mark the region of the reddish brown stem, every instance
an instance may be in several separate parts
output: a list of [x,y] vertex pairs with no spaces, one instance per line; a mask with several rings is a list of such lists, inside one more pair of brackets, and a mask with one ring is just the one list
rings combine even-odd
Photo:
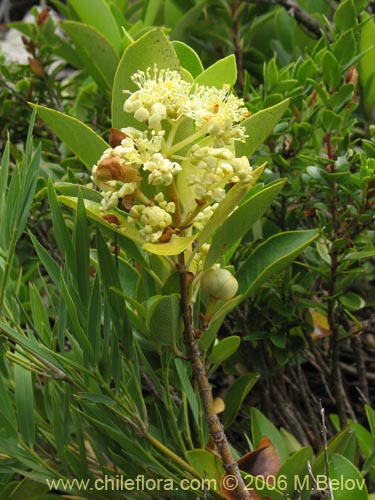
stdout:
[[191,306],[189,303],[189,289],[188,278],[183,253],[178,258],[181,294],[181,306],[184,328],[184,340],[186,347],[188,356],[192,365],[194,375],[197,381],[204,410],[206,421],[208,425],[209,431],[221,457],[225,471],[229,475],[233,476],[233,481],[238,485],[234,491],[237,500],[251,500],[252,497],[246,486],[242,477],[237,463],[234,459],[230,449],[228,441],[219,418],[215,410],[212,389],[207,376],[206,370],[195,333]]

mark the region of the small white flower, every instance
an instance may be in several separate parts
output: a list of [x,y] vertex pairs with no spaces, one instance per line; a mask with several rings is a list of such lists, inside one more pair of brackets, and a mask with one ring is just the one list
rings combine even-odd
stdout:
[[145,72],[141,71],[136,72],[132,77],[133,82],[137,85],[139,89],[130,95],[125,101],[124,108],[126,112],[133,113],[136,119],[143,122],[147,121],[150,128],[156,130],[161,130],[161,121],[167,118],[175,121],[181,115],[188,97],[192,84],[184,81],[178,72],[164,69],[158,70],[155,65],[152,72],[150,67]]
[[173,179],[173,175],[175,175],[182,170],[181,166],[177,162],[173,162],[166,158],[160,153],[154,153],[148,161],[144,165],[143,169],[151,172],[148,178],[148,183],[155,185],[163,185],[167,186],[171,184]]

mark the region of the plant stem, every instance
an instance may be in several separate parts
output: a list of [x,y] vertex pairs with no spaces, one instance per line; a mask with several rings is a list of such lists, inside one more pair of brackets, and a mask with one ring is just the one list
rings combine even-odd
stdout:
[[237,500],[248,500],[252,498],[250,493],[246,488],[237,463],[234,459],[230,449],[228,441],[219,418],[215,410],[212,389],[208,379],[203,359],[201,355],[195,334],[191,307],[189,300],[187,273],[185,262],[184,255],[182,252],[178,257],[179,270],[181,294],[181,305],[184,328],[184,339],[188,356],[192,365],[194,375],[198,384],[206,421],[208,425],[210,433],[221,457],[225,472],[233,477],[233,481],[238,485],[233,492]]

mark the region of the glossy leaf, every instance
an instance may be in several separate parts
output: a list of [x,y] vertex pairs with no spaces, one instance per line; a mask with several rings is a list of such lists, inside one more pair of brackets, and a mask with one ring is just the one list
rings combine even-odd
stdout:
[[295,491],[297,480],[299,485],[305,485],[307,490],[311,489],[311,479],[306,481],[308,474],[307,462],[312,462],[313,451],[310,446],[306,446],[291,455],[282,465],[278,472],[278,477],[285,478],[287,486],[286,490],[288,494],[292,494]]
[[221,201],[199,235],[192,256],[198,251],[202,244],[207,242],[219,227],[221,227],[223,223],[238,205],[249,190],[256,182],[264,169],[265,165],[263,165],[252,172],[252,176],[249,182],[240,182],[234,185],[227,193],[223,201]]
[[[114,209],[103,211],[100,204],[89,200],[84,200],[85,207],[87,216],[92,220],[107,228],[124,236],[139,244],[143,244],[144,240],[134,225],[129,223],[123,212],[117,209]],[[77,209],[77,199],[72,197],[62,196],[58,196],[58,200],[68,206],[74,209]],[[114,218],[107,217],[108,215]]]
[[186,364],[180,359],[176,358],[174,361],[177,373],[184,392],[186,395],[193,417],[195,422],[198,427],[199,424],[199,408],[196,394],[195,393],[191,382],[188,373]]
[[246,156],[250,157],[266,140],[280,120],[289,106],[289,99],[286,99],[273,106],[260,111],[252,115],[240,124],[245,127],[248,137],[244,143],[240,142],[236,142],[236,156]]
[[364,22],[361,28],[360,41],[360,52],[364,53],[359,62],[359,71],[360,81],[364,96],[364,100],[367,110],[368,113],[375,104],[375,87],[374,83],[375,79],[375,69],[374,65],[375,55],[375,47],[374,43],[375,37],[375,22],[366,12],[363,16],[364,18]]
[[91,26],[99,31],[115,49],[119,53],[121,52],[122,44],[122,39],[121,32],[107,2],[104,0],[69,0],[70,4],[83,22]]
[[182,334],[182,321],[180,311],[180,300],[178,294],[174,294],[167,296],[162,296],[157,299],[152,306],[150,311],[148,311],[147,324],[150,330],[151,339],[156,342],[165,345],[171,345],[176,344]]
[[262,414],[257,408],[251,407],[251,425],[253,442],[257,445],[261,440],[263,436],[268,437],[277,450],[280,457],[282,463],[284,463],[288,457],[288,452],[283,438],[280,432],[269,419]]
[[260,286],[263,282],[279,272],[292,262],[300,253],[316,239],[319,234],[317,230],[309,230],[305,231],[294,231],[286,232],[274,235],[258,246],[241,267],[236,276],[239,283],[239,293],[247,296]]
[[234,242],[240,243],[241,238],[249,231],[254,224],[265,212],[279,192],[280,192],[285,184],[286,180],[282,179],[264,188],[249,198],[236,209],[225,221],[220,227],[214,237],[208,254],[206,259],[205,266],[207,268],[211,266],[232,247]]
[[[348,445],[352,435],[352,431],[349,425],[334,436],[328,441],[328,452],[329,456],[334,453],[338,453],[343,454]],[[314,475],[325,474],[325,459],[324,450],[321,450],[318,454],[313,464],[312,463],[312,468]]]
[[351,461],[339,454],[336,453],[329,457],[329,476],[335,500],[368,500],[368,493],[365,478],[363,478],[360,472]]
[[203,478],[207,477],[208,480],[212,479],[216,480],[212,483],[216,486],[216,490],[220,483],[223,468],[220,460],[217,456],[210,452],[206,450],[202,449],[194,449],[186,452],[186,457],[189,462],[199,475],[199,477]]
[[189,71],[190,74],[195,78],[205,70],[197,53],[189,46],[183,42],[179,41],[173,41],[172,45],[176,53],[182,67]]
[[212,350],[212,351],[208,357],[208,361],[214,365],[219,364],[226,360],[236,352],[242,339],[238,336],[234,335],[223,339],[216,344]]
[[143,249],[151,253],[162,256],[171,256],[180,254],[190,246],[196,238],[196,234],[191,236],[181,237],[176,236],[172,238],[169,242],[163,243],[146,243],[143,245]]
[[112,46],[102,35],[99,31],[87,25],[73,21],[64,21],[62,24],[63,29],[69,36],[75,45],[77,53],[86,70],[92,77],[100,87],[111,90],[116,70],[119,62],[119,58],[116,52]]
[[260,376],[253,373],[247,373],[236,380],[230,387],[226,396],[225,401],[225,409],[223,417],[223,423],[224,427],[228,427],[232,424],[236,417],[240,409],[242,403],[244,399],[255,384]]
[[338,31],[344,31],[351,28],[352,26],[356,24],[356,11],[353,0],[343,0],[339,5],[336,10],[334,16],[334,22],[336,27]]
[[71,151],[91,170],[93,166],[99,159],[105,149],[109,148],[109,145],[89,127],[75,118],[55,110],[42,106],[32,104],[41,118],[48,126]]
[[36,436],[36,428],[35,424],[33,384],[32,373],[22,366],[16,364],[14,367],[14,375],[15,397],[17,418],[20,431],[24,441],[30,445],[34,444]]
[[132,44],[128,46],[121,59],[116,72],[113,89],[112,102],[112,127],[120,129],[127,126],[133,126],[139,128],[142,126],[132,115],[123,111],[123,107],[126,96],[123,92],[125,90],[133,91],[137,89],[135,83],[131,80],[131,76],[139,70],[145,71],[149,68],[153,69],[156,63],[158,69],[180,70],[180,63],[172,46],[161,29],[156,29],[150,31]]
[[200,85],[211,86],[220,89],[225,85],[234,86],[237,79],[237,69],[235,56],[232,54],[216,62],[199,74],[196,79],[196,83]]

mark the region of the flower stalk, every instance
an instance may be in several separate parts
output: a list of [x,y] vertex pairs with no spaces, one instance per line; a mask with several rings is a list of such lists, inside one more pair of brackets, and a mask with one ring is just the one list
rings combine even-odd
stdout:
[[218,416],[215,410],[212,388],[209,382],[206,370],[195,333],[193,321],[192,307],[189,301],[189,283],[187,277],[187,271],[184,258],[184,253],[179,255],[178,260],[181,294],[181,309],[184,327],[184,340],[187,350],[187,354],[192,366],[194,375],[198,384],[200,395],[204,410],[205,417],[210,433],[222,460],[226,474],[233,476],[234,481],[237,486],[233,492],[235,493],[237,500],[251,500],[252,496],[248,490],[242,477],[237,463],[233,457],[225,432]]

